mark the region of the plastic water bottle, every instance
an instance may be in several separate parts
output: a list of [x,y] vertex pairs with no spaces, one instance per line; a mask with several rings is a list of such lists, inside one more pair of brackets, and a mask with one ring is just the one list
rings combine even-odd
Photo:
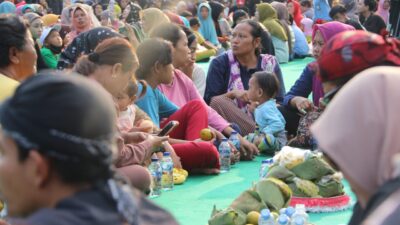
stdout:
[[302,217],[299,217],[295,218],[293,221],[292,219],[291,225],[305,225],[304,219]]
[[170,156],[170,152],[164,152],[163,157],[162,161],[161,159],[162,177],[162,186],[163,190],[169,190],[173,189],[174,182],[173,181],[173,169],[174,167],[172,159]]
[[238,151],[239,150],[241,145],[239,137],[237,132],[236,131],[232,131],[231,135],[229,139],[230,143],[231,141],[232,143],[235,147]]
[[149,170],[151,174],[152,178],[151,189],[150,198],[154,198],[159,196],[161,193],[162,185],[161,187],[162,169],[158,159],[157,158],[153,158],[151,159],[151,163],[149,166]]
[[290,223],[290,219],[286,214],[282,214],[278,217],[277,224],[280,225],[289,225]]
[[292,220],[295,221],[298,219],[296,218],[302,218],[304,222],[304,224],[307,224],[308,222],[308,214],[306,212],[305,205],[303,204],[297,204],[295,208],[295,212],[292,216]]
[[258,223],[258,225],[275,225],[275,222],[273,216],[272,217],[271,213],[269,209],[264,209],[262,210],[261,211]]
[[230,170],[231,160],[230,161],[231,148],[229,144],[227,139],[223,139],[218,149],[219,150],[220,162],[220,172],[223,173],[227,172]]
[[262,162],[261,167],[259,173],[259,178],[260,180],[266,177],[267,174],[270,166],[273,164],[273,159],[271,158],[272,159],[268,159],[262,160]]

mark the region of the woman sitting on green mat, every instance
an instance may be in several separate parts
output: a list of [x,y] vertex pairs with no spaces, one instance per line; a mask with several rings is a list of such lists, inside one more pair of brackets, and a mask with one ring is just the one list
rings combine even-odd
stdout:
[[[280,109],[286,120],[286,129],[290,135],[295,135],[299,124],[300,117],[297,113],[299,112],[312,111],[315,106],[319,107],[319,102],[323,95],[323,91],[320,79],[316,76],[316,65],[314,61],[306,66],[299,78],[286,95],[283,101],[283,105]],[[313,54],[316,59],[320,58],[320,53],[326,42],[330,40],[335,35],[341,32],[354,29],[353,27],[339,22],[331,22],[321,25],[319,24],[315,25],[312,37],[313,49]],[[313,101],[308,100],[309,93],[313,93]]]
[[230,123],[236,123],[240,127],[242,135],[246,135],[255,131],[255,122],[251,114],[248,110],[248,106],[249,100],[247,95],[247,91],[249,87],[249,81],[253,73],[260,71],[264,71],[275,74],[278,79],[280,86],[276,98],[278,102],[281,102],[285,93],[285,87],[279,64],[274,56],[259,53],[261,38],[262,28],[259,23],[251,20],[246,20],[239,23],[234,29],[231,41],[232,49],[214,59],[210,65],[206,82],[205,101]]

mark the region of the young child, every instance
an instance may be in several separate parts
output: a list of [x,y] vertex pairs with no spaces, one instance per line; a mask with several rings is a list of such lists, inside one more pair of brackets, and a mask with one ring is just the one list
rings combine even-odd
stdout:
[[[137,83],[133,80],[131,80],[126,88],[117,95],[117,101],[119,110],[118,125],[119,130],[123,132],[141,131],[142,132],[151,133],[155,130],[155,126],[149,117],[141,110],[134,104],[138,90]],[[143,89],[141,96],[145,93],[146,88]],[[141,82],[143,87],[147,86]]]
[[275,97],[279,88],[279,83],[275,75],[265,72],[257,72],[252,75],[249,84],[248,97],[250,101],[258,103],[258,105],[255,109],[254,114],[256,123],[260,129],[254,134],[248,135],[248,139],[258,146],[261,153],[273,154],[281,149],[285,145],[287,141],[285,129],[285,121],[283,116],[277,108],[274,97]]
[[63,48],[63,41],[60,36],[58,27],[53,26],[55,27],[49,27],[45,29],[40,37],[40,44],[42,45],[41,54],[44,61],[48,67],[52,69],[56,69],[59,57],[59,55],[61,52]]
[[199,31],[200,27],[200,21],[195,17],[189,20],[191,29],[195,35],[199,46],[197,50],[196,51],[196,61],[201,61],[199,60],[207,59],[212,56],[216,55],[218,48],[211,43],[205,40],[204,38]]

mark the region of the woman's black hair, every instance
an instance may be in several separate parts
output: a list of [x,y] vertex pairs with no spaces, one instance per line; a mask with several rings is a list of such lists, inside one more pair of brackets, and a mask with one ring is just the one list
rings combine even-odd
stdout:
[[171,23],[163,23],[155,28],[151,33],[150,36],[152,38],[161,38],[165,40],[169,41],[172,43],[173,47],[177,47],[176,46],[179,41],[181,37],[181,32],[179,31],[183,30],[178,25]]
[[257,72],[252,75],[256,80],[258,84],[258,85],[268,97],[273,98],[275,97],[279,89],[279,82],[275,75],[274,74],[263,71],[259,71],[261,72]]
[[368,6],[370,11],[373,12],[375,12],[377,9],[377,4],[376,0],[364,0],[364,5]]
[[233,14],[233,21],[232,28],[234,28],[237,24],[238,19],[243,17],[246,16],[248,17],[249,16],[247,12],[241,9],[236,10]]
[[12,47],[22,51],[26,43],[26,37],[28,29],[24,21],[17,16],[9,14],[0,15],[0,41],[1,39],[0,48],[0,68],[8,66],[11,62],[9,58],[9,52]]
[[188,41],[188,45],[189,49],[191,45],[196,39],[196,36],[194,34],[191,30],[192,29],[190,29],[185,26],[181,26],[182,29],[185,33],[187,37]]
[[170,43],[161,39],[155,38],[151,38],[146,40],[139,45],[137,49],[137,54],[139,62],[139,67],[136,72],[136,77],[139,79],[146,79],[149,74],[150,74],[156,63],[160,63],[162,65],[167,65],[172,63],[172,48]]
[[[248,19],[241,21],[239,24],[245,23],[249,25],[252,29],[251,32],[250,32],[253,38],[253,39],[260,38],[260,40],[262,35],[263,29],[263,28],[259,23],[255,21],[250,19]],[[260,48],[256,48],[255,51],[255,53],[257,56],[260,55]]]

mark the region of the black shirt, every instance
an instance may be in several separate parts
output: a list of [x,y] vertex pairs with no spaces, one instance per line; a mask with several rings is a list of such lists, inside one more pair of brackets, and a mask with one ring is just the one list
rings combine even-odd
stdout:
[[357,30],[365,30],[362,25],[358,22],[354,20],[350,19],[348,20],[344,23],[352,26]]
[[[116,202],[112,199],[110,195],[98,189],[92,189],[79,192],[72,196],[62,200],[53,208],[42,208],[26,219],[22,220],[13,219],[8,222],[11,224],[42,225],[122,225],[127,223],[122,220],[120,215],[117,211]],[[176,225],[178,224],[171,215],[152,203],[147,198],[136,191],[134,193],[138,218],[137,219],[137,225]]]
[[386,25],[384,21],[379,15],[372,14],[367,18],[365,19],[364,17],[360,16],[360,21],[367,31],[378,34],[381,34],[382,30],[384,30],[386,29]]

